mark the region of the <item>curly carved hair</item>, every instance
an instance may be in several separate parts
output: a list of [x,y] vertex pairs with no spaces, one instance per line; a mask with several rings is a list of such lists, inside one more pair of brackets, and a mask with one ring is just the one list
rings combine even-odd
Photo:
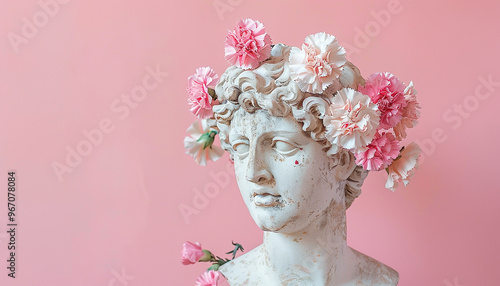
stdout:
[[[304,132],[314,140],[322,144],[327,155],[337,159],[341,158],[341,154],[332,152],[332,146],[325,136],[325,128],[323,124],[323,118],[335,93],[342,88],[346,87],[357,89],[360,83],[364,85],[364,81],[357,67],[348,61],[344,67],[342,73],[322,94],[312,94],[301,91],[291,78],[288,60],[291,47],[280,44],[276,44],[272,49],[270,58],[265,61],[257,68],[253,70],[244,70],[235,66],[231,66],[225,71],[215,89],[220,104],[213,107],[222,147],[233,157],[233,150],[229,141],[229,128],[235,111],[241,108],[250,113],[260,109],[267,110],[272,116],[281,117],[287,116],[291,113],[296,120],[301,123]],[[345,197],[346,209],[361,193],[361,187],[368,171],[357,165],[345,182]],[[354,154],[345,150],[341,150],[345,152],[354,160]]]

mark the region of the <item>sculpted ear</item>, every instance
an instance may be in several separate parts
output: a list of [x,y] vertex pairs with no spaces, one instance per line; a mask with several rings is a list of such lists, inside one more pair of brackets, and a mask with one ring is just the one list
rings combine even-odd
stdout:
[[356,167],[355,159],[354,155],[350,152],[346,150],[339,151],[336,169],[336,179],[340,181],[346,180],[352,173]]

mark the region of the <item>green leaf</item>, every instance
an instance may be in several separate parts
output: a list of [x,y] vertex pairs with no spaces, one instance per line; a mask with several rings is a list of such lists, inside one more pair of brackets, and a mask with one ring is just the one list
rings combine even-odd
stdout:
[[216,263],[214,264],[207,269],[207,271],[213,270],[216,271],[219,269],[220,265]]
[[232,254],[233,256],[232,260],[233,259],[235,259],[236,254],[238,250],[242,250],[240,251],[244,252],[244,249],[241,244],[232,242],[232,244],[236,247],[231,251],[230,251],[225,254]]

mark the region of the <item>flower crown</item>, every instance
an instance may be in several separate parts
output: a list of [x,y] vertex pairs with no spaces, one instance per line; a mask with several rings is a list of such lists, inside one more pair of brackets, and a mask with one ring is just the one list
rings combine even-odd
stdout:
[[[388,175],[386,188],[394,191],[401,180],[406,186],[418,165],[418,160],[421,150],[415,142],[401,148],[400,143],[407,136],[406,129],[416,126],[420,113],[415,90],[412,82],[406,85],[389,72],[372,74],[354,89],[348,87],[339,89],[331,100],[327,114],[322,118],[326,133],[326,139],[339,150],[346,149],[352,152],[356,159],[356,164],[370,171],[380,171],[385,169]],[[291,78],[301,91],[312,95],[321,94],[340,77],[347,63],[345,50],[334,36],[322,32],[306,37],[302,48],[292,47],[288,60]],[[218,132],[207,120],[214,119],[213,107],[221,103],[214,89],[219,76],[209,67],[200,67],[188,79],[188,101],[191,112],[202,120],[193,123],[187,130],[190,135],[184,139],[186,153],[194,157],[198,164],[205,166],[208,160],[217,161],[224,153],[222,148],[213,144]],[[245,19],[238,22],[234,30],[228,33],[225,44],[225,58],[230,64],[246,70],[252,70],[257,68],[271,56],[272,41],[261,22],[250,19]]]

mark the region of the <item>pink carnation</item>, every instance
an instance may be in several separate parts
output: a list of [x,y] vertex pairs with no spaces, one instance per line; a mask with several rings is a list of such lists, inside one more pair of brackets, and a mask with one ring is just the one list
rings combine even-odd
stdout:
[[361,86],[357,89],[362,93],[367,94],[378,107],[381,113],[380,122],[380,129],[389,129],[399,123],[403,116],[403,111],[407,104],[404,94],[405,86],[400,80],[390,73],[385,73],[376,73],[369,76],[366,80],[365,87]]
[[378,171],[382,169],[387,167],[399,154],[399,141],[395,139],[394,135],[391,133],[384,133],[380,134],[377,132],[374,138],[370,144],[366,147],[366,151],[359,153],[355,154],[356,158],[356,164],[362,165],[364,169]]
[[218,271],[211,270],[204,272],[202,275],[197,278],[196,282],[196,286],[215,286],[219,285],[217,284],[220,274]]
[[371,142],[379,124],[379,112],[376,105],[372,102],[368,96],[349,88],[343,88],[336,93],[329,107],[329,113],[323,119],[323,123],[326,129],[326,137],[332,145],[331,152],[336,153],[340,147],[358,152]]
[[202,250],[201,245],[199,242],[194,243],[186,241],[183,245],[182,256],[182,264],[186,265],[193,264],[199,261],[202,256],[203,258],[204,254]]
[[225,58],[231,65],[235,65],[244,69],[254,69],[258,67],[261,62],[269,58],[271,51],[271,44],[272,42],[270,36],[266,34],[265,29],[262,23],[258,21],[250,19],[239,20],[233,32],[230,31],[226,38],[225,49]]
[[409,179],[413,176],[415,169],[418,168],[418,159],[421,153],[420,147],[415,143],[411,143],[404,148],[401,152],[400,156],[387,168],[388,178],[385,187],[393,191],[397,188],[398,182],[402,181],[405,186],[409,183]]
[[405,90],[405,98],[407,102],[407,106],[404,108],[402,118],[400,122],[394,127],[394,132],[398,140],[401,140],[407,137],[406,128],[411,128],[416,126],[418,122],[419,116],[420,118],[420,113],[419,109],[421,108],[419,104],[416,99],[416,95],[417,93],[413,86],[413,82],[411,82]]
[[292,47],[290,54],[290,66],[291,78],[295,80],[300,89],[305,92],[316,93],[321,93],[341,75],[343,66],[347,63],[345,56],[345,49],[339,45],[338,40],[333,36],[322,32],[316,34],[307,36],[301,50],[296,47]]
[[212,105],[213,99],[209,92],[209,87],[213,87],[218,77],[214,71],[214,70],[209,67],[201,67],[197,69],[195,74],[188,77],[188,85],[187,89],[189,94],[188,102],[191,108],[190,109],[192,113],[201,119],[205,119],[211,117],[213,113],[212,110]]

